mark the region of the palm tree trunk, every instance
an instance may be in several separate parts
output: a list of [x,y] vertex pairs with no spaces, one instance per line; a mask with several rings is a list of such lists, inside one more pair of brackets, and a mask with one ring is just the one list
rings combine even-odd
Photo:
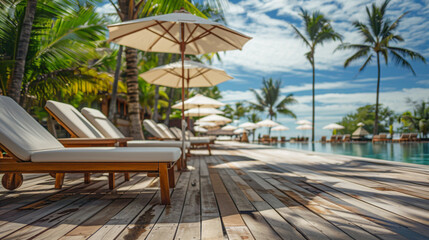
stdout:
[[312,86],[312,136],[311,141],[314,142],[315,140],[315,66],[314,59],[314,55],[313,53],[312,66],[313,79]]
[[158,110],[159,94],[159,85],[156,85],[155,87],[154,106],[152,118],[155,122],[158,122],[159,118],[158,114]]
[[115,72],[114,77],[114,81],[113,83],[111,97],[109,109],[109,120],[113,122],[115,122],[116,118],[115,116],[117,111],[117,104],[116,106],[117,100],[117,90],[119,78],[120,71],[121,65],[122,56],[123,46],[121,45],[118,51],[117,56],[117,60]]
[[168,127],[170,118],[172,104],[173,102],[174,92],[174,88],[170,88],[169,96],[168,105],[166,112],[166,118],[164,124],[166,124]]
[[8,95],[12,98],[18,103],[20,102],[21,88],[25,70],[25,66],[28,49],[29,44],[30,40],[32,27],[37,5],[37,0],[28,0],[22,28],[20,34],[16,55],[15,65],[13,72],[13,76],[8,83]]
[[379,134],[378,133],[378,120],[379,102],[379,97],[380,79],[380,59],[378,51],[377,53],[377,61],[378,73],[377,84],[376,101],[375,118],[374,124],[373,135]]
[[137,50],[133,48],[126,47],[126,64],[127,86],[127,94],[128,110],[128,114],[130,121],[130,129],[129,127],[131,137],[137,140],[144,139],[141,123],[140,114],[139,94],[138,81],[137,58]]

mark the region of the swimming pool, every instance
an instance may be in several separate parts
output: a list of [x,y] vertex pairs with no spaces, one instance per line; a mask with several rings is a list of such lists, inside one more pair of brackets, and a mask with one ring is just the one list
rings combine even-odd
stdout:
[[273,144],[271,145],[280,148],[303,150],[328,153],[347,155],[380,159],[418,164],[429,165],[429,142],[421,143],[373,143],[369,142],[365,143],[316,143],[312,144],[310,143],[288,143],[283,143]]

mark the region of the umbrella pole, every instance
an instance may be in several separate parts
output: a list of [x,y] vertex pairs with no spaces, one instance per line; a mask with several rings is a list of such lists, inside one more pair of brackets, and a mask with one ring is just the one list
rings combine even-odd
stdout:
[[[188,73],[187,82],[186,95],[186,99],[189,99],[189,85],[190,81],[189,76],[189,70],[188,68],[188,72],[187,75]],[[188,129],[190,129],[190,116],[188,116],[187,121],[188,125]]]
[[182,155],[183,165],[183,169],[186,170],[187,166],[187,162],[185,157],[186,153],[185,144],[185,137],[186,123],[184,113],[184,101],[185,95],[184,90],[185,92],[185,85],[184,66],[184,54],[185,50],[184,31],[184,23],[181,23],[181,44],[180,48],[181,52],[182,74],[182,90],[181,94],[182,100],[182,119],[181,123],[182,131]]

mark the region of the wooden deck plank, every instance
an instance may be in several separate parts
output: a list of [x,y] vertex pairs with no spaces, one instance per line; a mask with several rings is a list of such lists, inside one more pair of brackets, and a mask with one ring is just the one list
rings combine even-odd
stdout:
[[26,176],[24,185],[15,192],[0,191],[0,238],[5,239],[160,239],[368,239],[429,239],[429,200],[427,196],[429,189],[429,168],[425,166],[361,159],[353,157],[284,150],[246,144],[229,143],[216,145],[211,156],[202,150],[194,150],[189,162],[189,170],[179,174],[176,188],[171,190],[172,206],[160,206],[158,178],[148,177],[144,174],[135,174],[128,183],[124,181],[121,173],[116,175],[118,186],[110,191],[104,174],[93,174],[91,184],[84,184],[80,174],[68,174],[62,190],[53,189],[53,178],[47,175],[33,174]]

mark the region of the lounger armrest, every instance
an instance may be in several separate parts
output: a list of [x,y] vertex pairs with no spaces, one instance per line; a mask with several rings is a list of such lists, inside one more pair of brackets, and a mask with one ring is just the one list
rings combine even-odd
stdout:
[[57,140],[66,147],[94,147],[99,146],[97,147],[106,146],[115,146],[115,145],[118,141],[118,139],[114,139],[90,138],[61,138]]

